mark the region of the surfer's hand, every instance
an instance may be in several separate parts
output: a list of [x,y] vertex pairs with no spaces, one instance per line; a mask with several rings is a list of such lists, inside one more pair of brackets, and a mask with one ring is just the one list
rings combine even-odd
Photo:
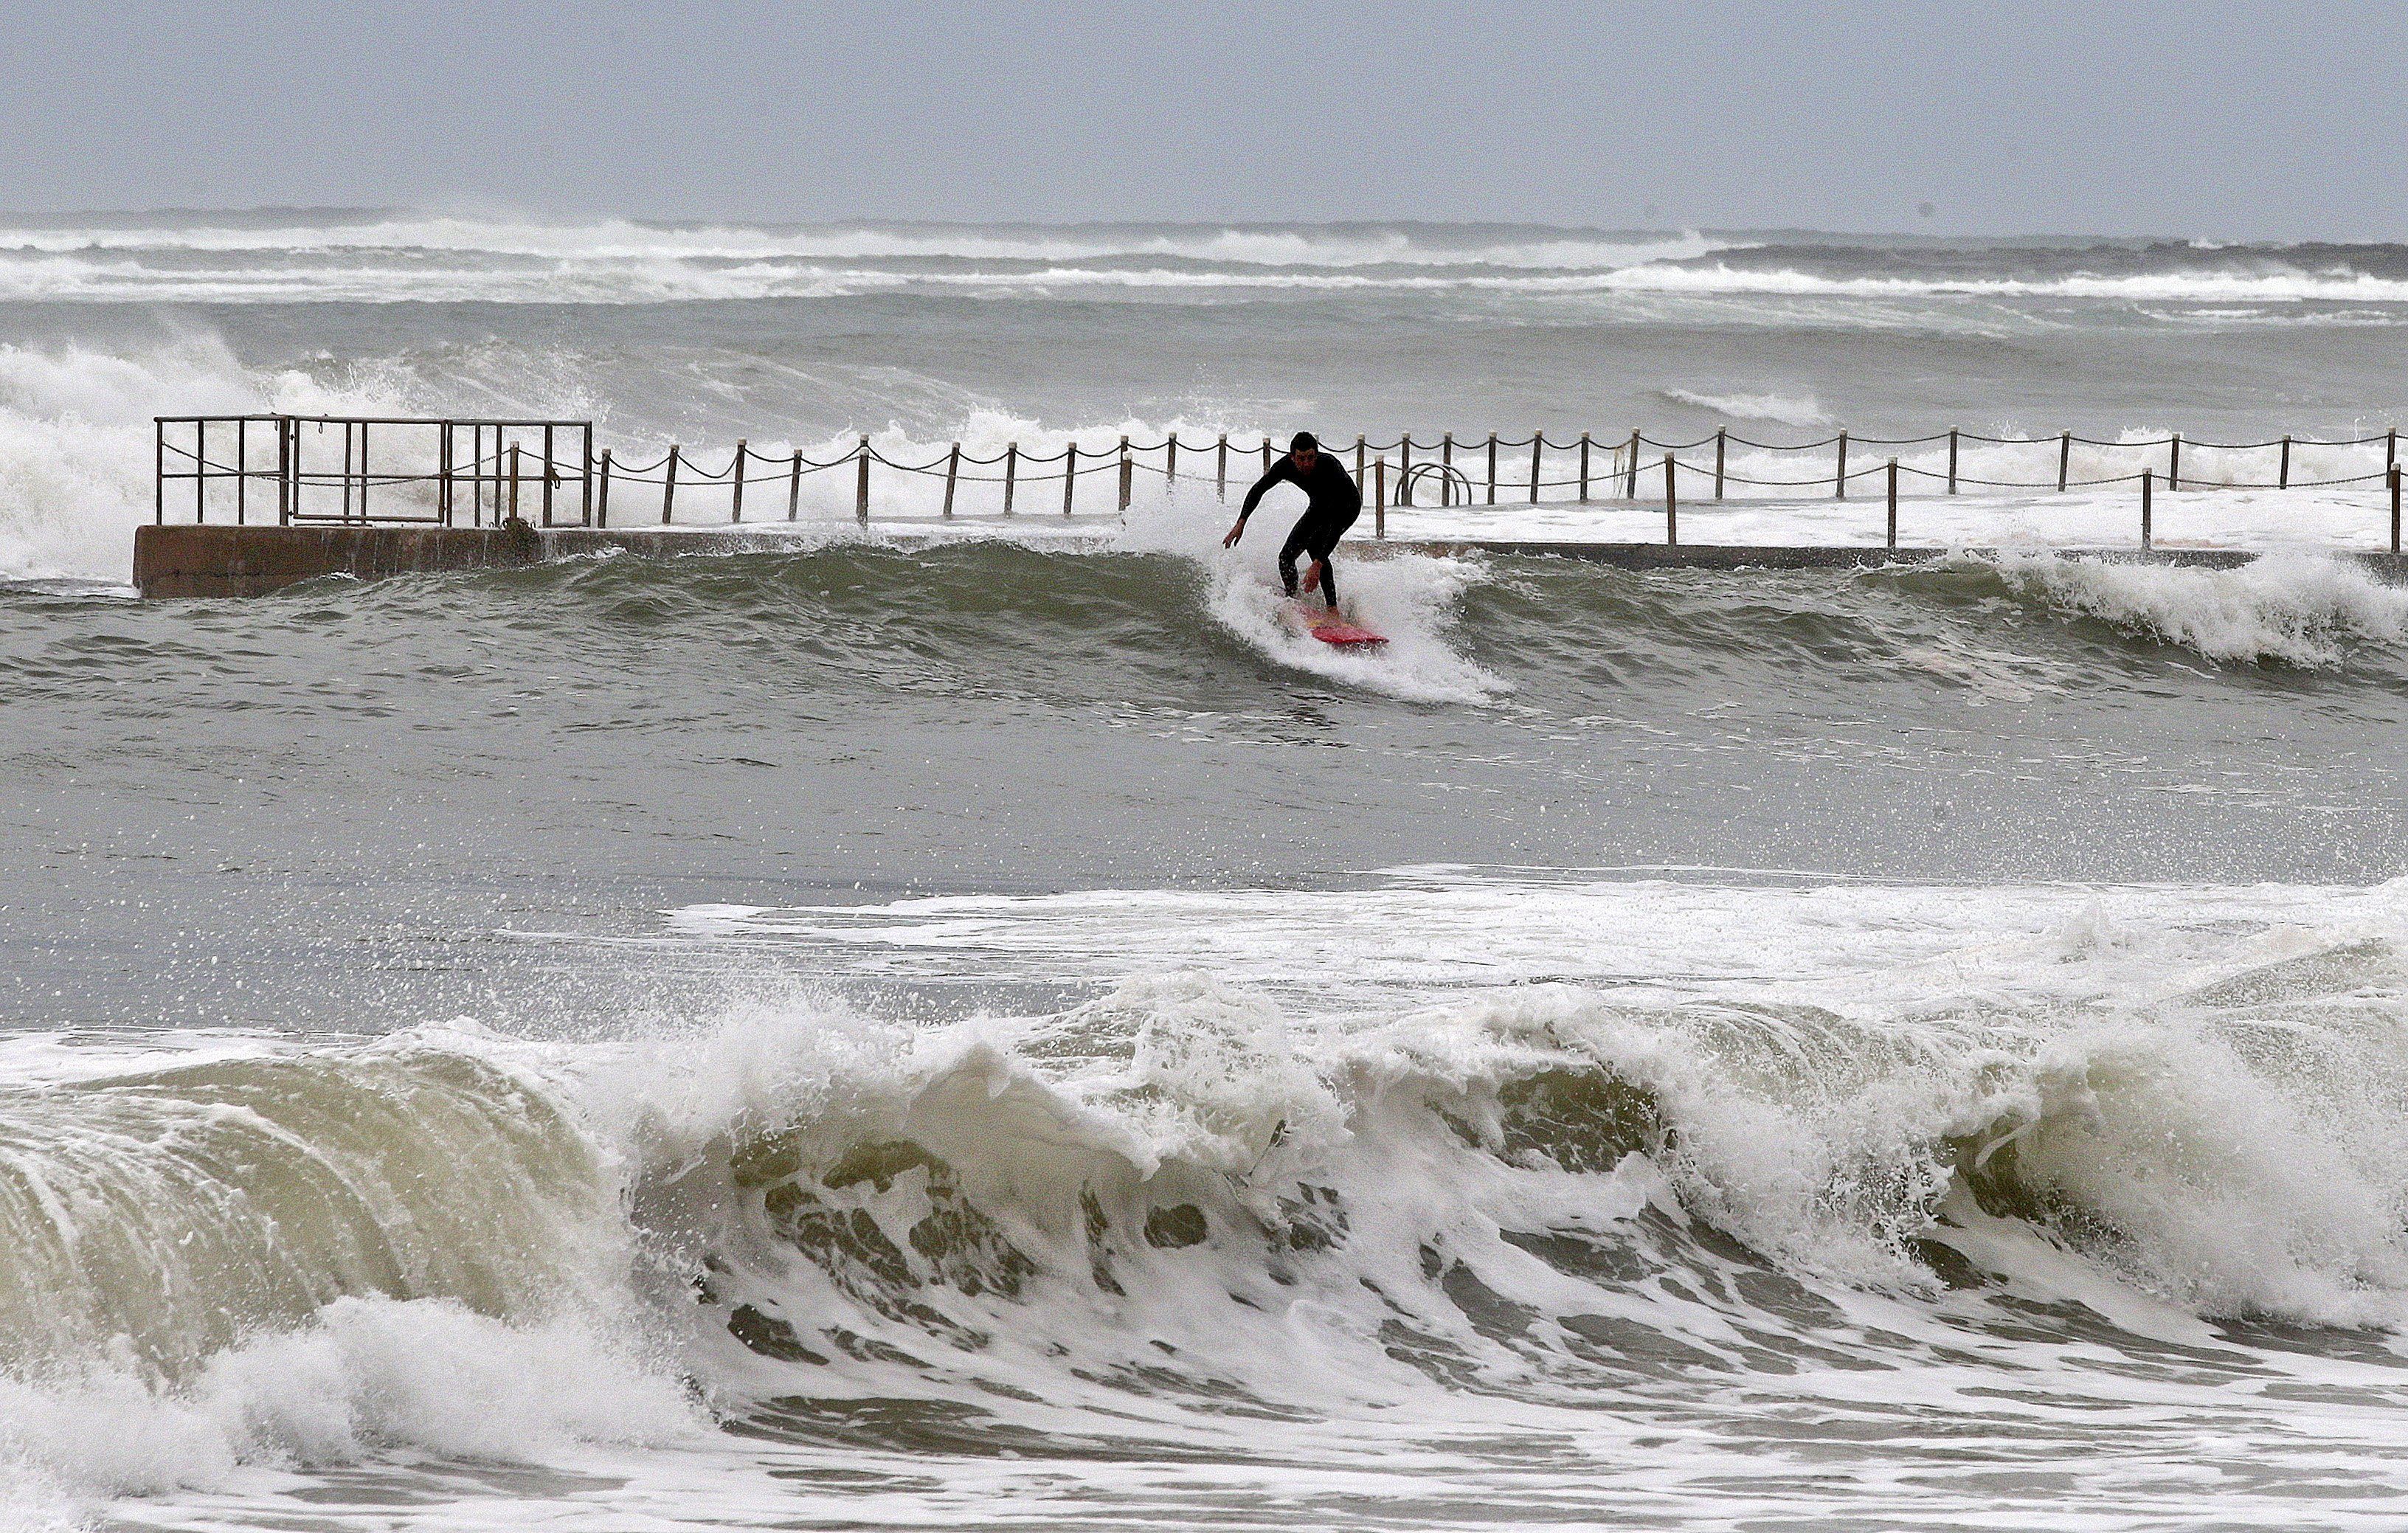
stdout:
[[1224,549],[1233,547],[1241,537],[1246,524],[1245,518],[1240,518],[1232,527],[1224,538]]

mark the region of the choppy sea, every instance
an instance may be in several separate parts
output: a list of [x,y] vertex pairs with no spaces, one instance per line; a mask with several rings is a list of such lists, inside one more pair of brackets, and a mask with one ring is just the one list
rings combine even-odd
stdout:
[[[1220,550],[1228,511],[1202,482],[1151,493],[1122,524],[1052,541],[988,528],[931,546],[831,529],[781,552],[305,585],[251,601],[139,602],[123,585],[133,524],[150,514],[153,414],[242,409],[575,415],[622,443],[818,450],[866,431],[910,448],[1238,432],[1909,432],[2379,436],[2402,415],[2408,250],[1451,226],[705,227],[272,211],[7,223],[0,242],[0,1522],[25,1527],[371,1529],[792,1527],[2392,1528],[2408,1514],[2408,595],[2331,552],[2372,500],[2200,489],[2158,514],[2268,554],[2232,571],[1971,552],[1914,568],[1736,574],[1351,548],[1347,600],[1395,642],[1375,656],[1328,652],[1284,621],[1258,542]],[[2057,501],[2001,506],[2022,544],[2048,542]]]

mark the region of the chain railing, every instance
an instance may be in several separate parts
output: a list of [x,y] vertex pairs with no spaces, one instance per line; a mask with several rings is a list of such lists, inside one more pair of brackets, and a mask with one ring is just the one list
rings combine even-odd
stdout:
[[584,421],[259,415],[156,417],[154,450],[154,520],[168,520],[171,485],[191,484],[193,521],[207,522],[213,508],[238,525],[251,523],[496,526],[522,517],[547,526],[592,522],[593,425]]
[[[522,519],[546,526],[696,525],[802,521],[807,479],[851,470],[850,511],[859,523],[988,518],[1118,516],[1129,510],[1139,473],[1164,485],[1208,482],[1221,498],[1269,469],[1283,450],[1272,437],[1132,440],[1088,448],[1074,437],[1045,452],[1012,442],[983,456],[955,442],[924,462],[892,456],[868,436],[825,461],[795,448],[764,453],[741,439],[715,469],[675,444],[634,464],[594,445],[592,422],[251,415],[158,417],[156,519],[168,520],[171,484],[191,483],[193,521],[255,519],[280,522],[484,526]],[[2269,491],[2381,486],[2388,494],[2391,549],[2401,549],[2399,431],[2339,438],[2285,436],[2237,443],[2171,436],[2141,439],[1992,436],[1955,429],[1912,437],[1860,437],[1844,430],[1798,444],[1759,441],[1724,428],[1687,441],[1660,440],[1639,429],[1618,438],[1440,435],[1323,444],[1351,466],[1382,537],[1390,509],[1568,503],[1638,502],[1660,473],[1666,542],[1677,544],[1682,501],[1814,497],[1842,499],[1877,479],[1887,507],[1886,544],[1896,547],[1901,485],[1953,496],[1970,490],[2069,493],[2129,484],[2138,491],[2143,546],[2152,544],[2155,495],[2186,488]],[[1967,447],[1992,459],[2031,460],[2041,478],[2001,477],[2020,463],[1972,472]],[[1813,470],[1800,478],[1781,468],[1802,457]],[[371,466],[371,431],[383,453]]]

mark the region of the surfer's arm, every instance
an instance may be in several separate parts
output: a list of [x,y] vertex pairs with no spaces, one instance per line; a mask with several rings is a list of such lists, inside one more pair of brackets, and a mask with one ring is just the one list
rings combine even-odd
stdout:
[[1241,504],[1239,519],[1240,525],[1252,515],[1268,491],[1277,483],[1293,480],[1295,476],[1291,462],[1283,457],[1263,475],[1247,493]]
[[1240,539],[1248,521],[1269,488],[1275,484],[1295,478],[1288,459],[1283,458],[1262,476],[1245,495],[1237,521],[1224,539],[1224,548],[1231,547]]

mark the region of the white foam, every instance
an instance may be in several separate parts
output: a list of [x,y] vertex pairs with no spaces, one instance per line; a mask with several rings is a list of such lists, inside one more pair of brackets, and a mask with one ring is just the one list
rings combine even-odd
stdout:
[[[2270,1312],[2342,1324],[2408,1319],[2408,1247],[2389,1210],[2408,1193],[2393,1148],[2408,1140],[2408,1117],[2380,1088],[2348,1089],[2352,1078],[2408,1079],[2408,1055],[2356,1021],[2356,1008],[2408,1015],[2400,969],[2368,952],[2408,950],[2408,880],[2373,890],[1848,886],[1799,889],[1414,875],[1369,890],[1320,895],[1244,891],[1113,891],[1055,896],[949,896],[886,905],[771,911],[693,910],[680,929],[722,943],[800,941],[827,955],[908,952],[922,983],[954,970],[982,983],[1068,971],[1154,987],[1123,992],[1110,1004],[1156,1020],[1220,1016],[1258,987],[1283,1001],[1290,1044],[1354,1101],[1405,1082],[1486,1087],[1549,1057],[1588,1061],[1654,1093],[1681,1136],[1670,1170],[1684,1202],[1792,1260],[1863,1279],[1907,1281],[1899,1241],[1920,1232],[1953,1178],[1946,1144],[1963,1137],[2022,1145],[2027,1184],[2071,1196],[2119,1232],[2123,1246],[2100,1253],[2125,1277],[2212,1313]],[[2315,982],[2270,1001],[2301,1041],[2275,1069],[2252,1053],[2247,1024],[2257,1013],[2186,1000],[2301,958],[2343,954],[2341,979]],[[1149,976],[1210,973],[1210,986],[1161,989]],[[2348,997],[2326,1027],[2320,982]],[[2295,1067],[2316,1051],[2332,1058],[2310,1073]]]
[[1743,268],[1718,265],[1652,265],[1599,274],[1588,282],[1598,290],[1692,294],[1911,298],[1931,297],[2042,298],[2167,302],[2180,304],[2351,302],[2391,304],[2408,302],[2408,282],[2348,270],[2311,272],[2295,269],[2258,273],[2210,271],[2116,275],[2077,274],[2046,278],[1835,277],[1780,268]]
[[1358,649],[1334,647],[1312,637],[1301,609],[1256,566],[1269,551],[1256,549],[1249,560],[1225,559],[1211,569],[1211,611],[1221,626],[1283,666],[1415,702],[1484,704],[1509,692],[1511,684],[1456,652],[1443,637],[1457,595],[1480,574],[1473,561],[1411,555],[1341,558],[1338,569],[1345,617],[1387,638],[1386,645]]
[[339,1465],[407,1449],[466,1456],[530,1461],[577,1442],[657,1443],[693,1433],[701,1424],[672,1372],[664,1372],[624,1336],[586,1318],[510,1325],[474,1313],[451,1301],[345,1297],[329,1303],[301,1330],[263,1336],[215,1355],[190,1382],[169,1384],[101,1362],[34,1382],[0,1379],[0,1453],[36,1486],[80,1496],[138,1494],[222,1483],[239,1465]]
[[2233,663],[2273,661],[2302,667],[2328,668],[2341,665],[2355,644],[2398,642],[2408,631],[2408,591],[2376,580],[2359,567],[2322,557],[2277,553],[2231,570],[2110,563],[2095,559],[2067,560],[2035,554],[2005,555],[1997,566],[2012,585],[2038,595],[2057,608],[2183,646],[2213,660]]
[[[1125,526],[1108,546],[1118,552],[1171,553],[1201,567],[1207,609],[1223,629],[1283,666],[1415,702],[1480,704],[1509,693],[1511,684],[1459,653],[1447,638],[1462,591],[1483,577],[1478,561],[1380,552],[1359,520],[1334,557],[1343,616],[1389,638],[1387,645],[1358,651],[1333,646],[1311,637],[1307,613],[1320,609],[1318,593],[1306,593],[1306,607],[1285,597],[1275,577],[1276,553],[1303,499],[1288,486],[1268,494],[1237,548],[1221,547],[1235,514],[1197,480],[1189,480],[1133,504]],[[1299,577],[1310,563],[1309,554],[1298,561]]]

